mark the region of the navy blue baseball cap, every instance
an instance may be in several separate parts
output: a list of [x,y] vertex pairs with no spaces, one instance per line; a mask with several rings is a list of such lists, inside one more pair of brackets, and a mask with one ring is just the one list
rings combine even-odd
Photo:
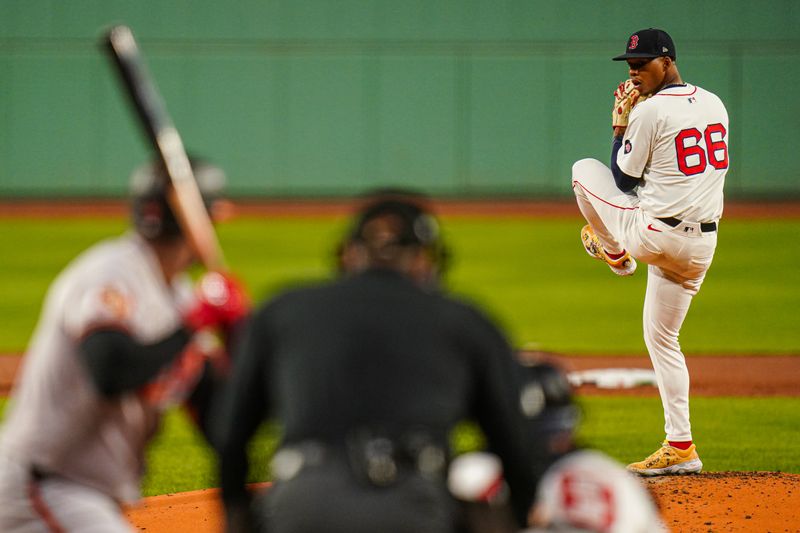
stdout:
[[625,53],[612,58],[612,60],[617,61],[626,60],[632,58],[653,58],[667,56],[676,59],[675,46],[671,37],[665,31],[654,28],[648,28],[636,32],[631,35],[627,41]]

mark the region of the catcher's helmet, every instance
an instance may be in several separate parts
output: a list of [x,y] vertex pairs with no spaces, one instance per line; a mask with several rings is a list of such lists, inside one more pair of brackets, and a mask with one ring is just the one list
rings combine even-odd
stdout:
[[536,527],[524,531],[532,533],[546,533],[550,532],[571,533],[608,532],[627,533],[665,533],[670,530],[665,527],[652,497],[644,485],[615,460],[598,451],[592,450],[575,450],[555,462],[547,471],[538,485],[533,514]]
[[[167,200],[167,191],[169,186],[169,180],[163,163],[159,160],[144,164],[135,169],[130,178],[130,189],[133,225],[141,235],[150,240],[175,237],[181,234],[178,222]],[[198,158],[190,157],[190,163],[202,197],[207,209],[213,216],[212,205],[220,196],[226,181],[226,177],[222,169]]]
[[523,367],[523,373],[520,402],[521,409],[530,423],[531,431],[539,438],[543,439],[552,453],[558,455],[573,445],[574,433],[579,421],[579,412],[573,400],[572,388],[564,371],[556,365],[549,362],[537,362],[532,365]]

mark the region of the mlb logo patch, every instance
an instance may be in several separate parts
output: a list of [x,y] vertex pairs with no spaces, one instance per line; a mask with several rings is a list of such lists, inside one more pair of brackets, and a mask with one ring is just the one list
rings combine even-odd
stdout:
[[630,153],[632,149],[632,145],[630,141],[631,140],[626,140],[624,146],[624,153],[626,154]]

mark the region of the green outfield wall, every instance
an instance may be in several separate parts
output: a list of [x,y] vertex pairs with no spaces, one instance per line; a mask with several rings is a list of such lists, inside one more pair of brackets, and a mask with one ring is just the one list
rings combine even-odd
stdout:
[[719,94],[730,110],[730,169],[727,188],[728,197],[800,197],[800,171],[796,157],[800,144],[800,3],[796,0],[628,2],[607,1],[461,0],[174,0],[0,0],[0,195],[4,197],[123,196],[129,171],[149,154],[97,42],[105,26],[124,22],[133,28],[187,147],[220,163],[229,174],[232,195],[280,196],[345,195],[376,185],[411,185],[436,195],[569,195],[570,164],[581,157],[609,158],[611,91],[628,74],[623,64],[611,62],[610,57],[622,52],[628,34],[645,26],[663,27],[674,36],[682,78]]

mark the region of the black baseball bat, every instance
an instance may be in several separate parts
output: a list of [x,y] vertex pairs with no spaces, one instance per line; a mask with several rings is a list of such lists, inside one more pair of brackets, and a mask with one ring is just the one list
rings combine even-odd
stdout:
[[172,186],[168,199],[184,234],[203,265],[210,270],[222,270],[225,265],[224,256],[211,220],[206,209],[181,138],[168,112],[163,99],[149,71],[130,28],[122,24],[109,29],[104,36],[105,49],[112,59],[127,94],[147,137],[163,162]]

